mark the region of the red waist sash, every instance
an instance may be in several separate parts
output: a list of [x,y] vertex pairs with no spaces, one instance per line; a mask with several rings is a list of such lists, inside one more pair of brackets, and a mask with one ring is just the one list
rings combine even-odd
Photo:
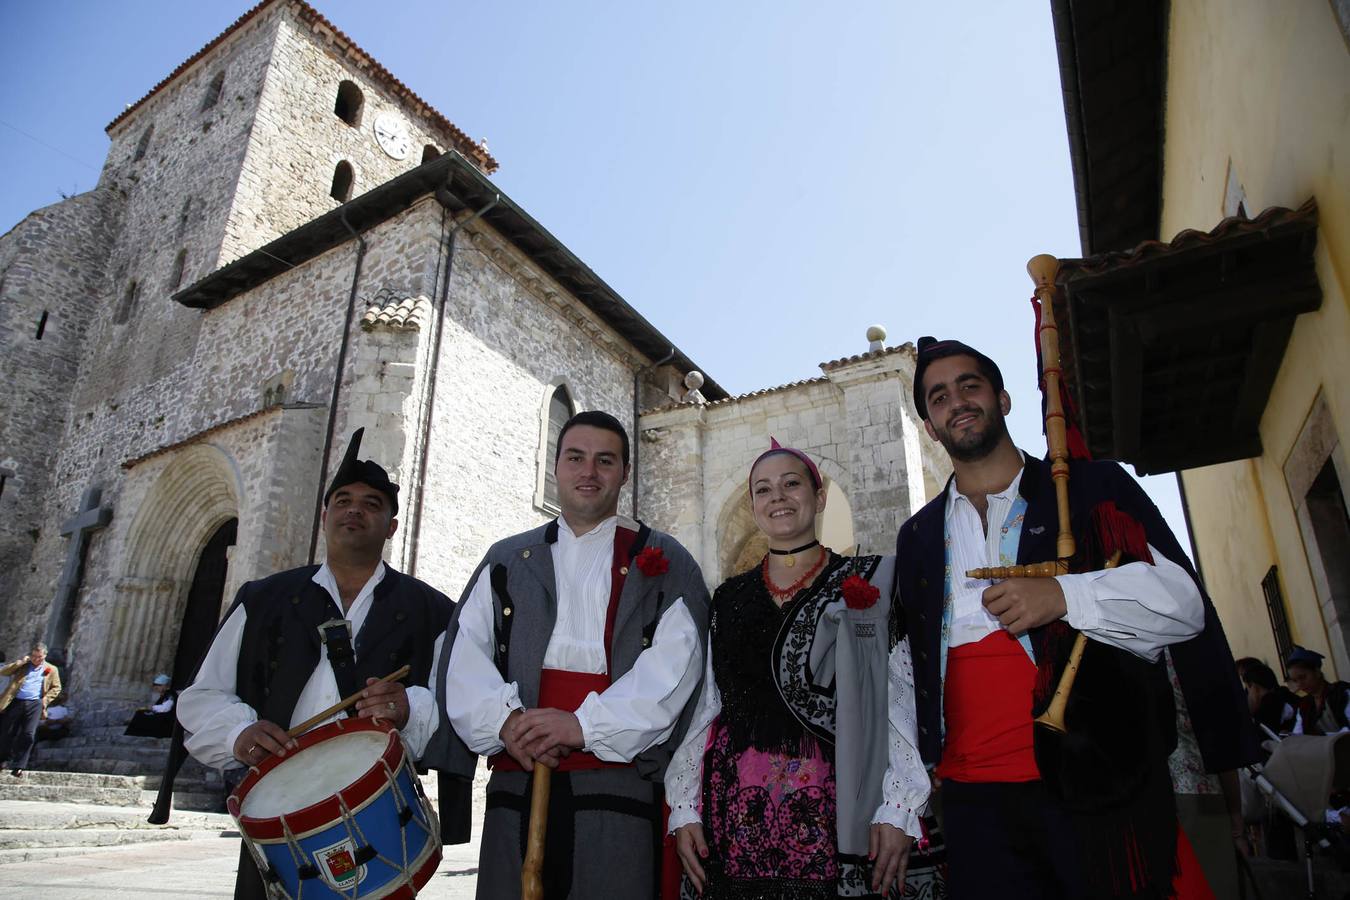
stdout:
[[[580,673],[561,670],[543,669],[540,676],[538,708],[554,708],[573,713],[591,692],[602,692],[610,686],[611,682],[607,674]],[[623,767],[632,764],[604,761],[586,751],[575,749],[561,761],[555,771],[565,772],[570,771]],[[504,751],[490,757],[488,761],[490,768],[497,771],[522,771],[522,766],[509,754]]]
[[1040,776],[1033,753],[1033,722],[1031,710],[1036,668],[1021,645],[1008,633],[1000,629],[978,642],[949,649],[944,694],[946,734],[942,757],[936,773],[941,777],[970,783],[1039,781]]

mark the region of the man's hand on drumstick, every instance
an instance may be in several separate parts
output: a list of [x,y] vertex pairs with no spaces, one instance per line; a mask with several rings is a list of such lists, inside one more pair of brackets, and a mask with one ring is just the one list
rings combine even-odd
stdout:
[[381,682],[375,678],[368,678],[360,700],[355,704],[360,717],[369,718],[378,717],[392,722],[397,728],[402,729],[407,725],[410,713],[406,690],[399,681]]
[[574,713],[552,708],[537,708],[522,713],[516,732],[517,738],[534,760],[552,768],[557,766],[559,760],[571,752],[584,746],[584,738],[579,721]]
[[256,766],[271,755],[284,757],[288,750],[295,750],[298,746],[297,742],[289,736],[284,728],[268,720],[258,720],[240,732],[233,748],[234,757],[247,766]]

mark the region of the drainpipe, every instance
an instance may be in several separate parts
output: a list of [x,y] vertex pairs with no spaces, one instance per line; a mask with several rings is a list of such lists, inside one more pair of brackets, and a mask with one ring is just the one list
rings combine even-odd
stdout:
[[[413,520],[406,568],[409,575],[415,575],[416,571],[424,501],[438,369],[440,359],[444,319],[453,264],[456,234],[462,228],[480,218],[500,202],[500,194],[472,215],[454,225],[444,239],[445,257],[442,281],[436,303],[436,323],[428,368],[427,400],[424,406],[420,455],[413,508]],[[448,183],[443,189],[448,193]],[[441,192],[437,191],[439,201]]]
[[328,462],[333,442],[336,422],[336,413],[347,352],[350,344],[352,324],[362,266],[367,247],[365,239],[348,223],[346,205],[341,208],[340,221],[358,244],[358,249],[350,288],[349,297],[333,383],[325,441],[322,453],[322,465],[313,519],[308,559],[310,565],[315,561],[324,494],[328,479]]
[[671,361],[675,355],[675,348],[671,346],[668,352],[662,359],[636,371],[634,375],[633,398],[633,414],[632,418],[633,430],[631,445],[632,519],[638,520],[639,496],[639,448],[640,444],[639,421],[639,400],[641,379],[643,375]]

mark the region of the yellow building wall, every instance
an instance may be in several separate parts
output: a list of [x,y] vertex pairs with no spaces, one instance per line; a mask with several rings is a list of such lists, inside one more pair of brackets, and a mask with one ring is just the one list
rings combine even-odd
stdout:
[[1183,472],[1195,541],[1204,575],[1236,656],[1260,656],[1275,665],[1275,646],[1260,582],[1270,566],[1277,564],[1295,641],[1328,655],[1329,669],[1350,677],[1343,641],[1330,641],[1318,603],[1292,497],[1282,469],[1320,391],[1341,441],[1341,470],[1350,472],[1350,298],[1346,290],[1350,277],[1350,54],[1328,0],[1178,0],[1171,4],[1164,153],[1162,235],[1166,240],[1183,228],[1210,229],[1222,218],[1230,164],[1251,215],[1270,206],[1296,207],[1313,195],[1320,205],[1316,265],[1324,297],[1321,309],[1298,319],[1261,424],[1263,457]]

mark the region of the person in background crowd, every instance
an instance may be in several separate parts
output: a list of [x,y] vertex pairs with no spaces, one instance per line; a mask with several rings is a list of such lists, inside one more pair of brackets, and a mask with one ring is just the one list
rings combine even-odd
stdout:
[[138,708],[123,733],[128,736],[151,737],[157,738],[170,737],[175,719],[173,711],[177,694],[171,687],[169,675],[161,673],[154,677],[150,686],[151,706]]
[[64,690],[48,708],[47,717],[40,722],[35,736],[36,740],[56,741],[68,735],[73,721],[73,712],[69,706],[69,695]]
[[0,695],[0,761],[8,761],[13,777],[20,778],[27,765],[39,722],[45,716],[48,705],[60,695],[62,689],[58,668],[46,660],[47,648],[46,643],[36,642],[27,657],[0,667],[0,675],[9,676],[11,680]]
[[1241,677],[1247,690],[1249,707],[1255,721],[1278,735],[1290,734],[1294,728],[1300,699],[1285,687],[1279,683],[1273,671],[1261,661],[1253,658],[1239,660]]
[[1343,681],[1328,682],[1322,671],[1323,655],[1295,644],[1286,662],[1290,679],[1303,694],[1298,703],[1298,714],[1293,729],[1293,734],[1325,735],[1350,731],[1350,684]]

